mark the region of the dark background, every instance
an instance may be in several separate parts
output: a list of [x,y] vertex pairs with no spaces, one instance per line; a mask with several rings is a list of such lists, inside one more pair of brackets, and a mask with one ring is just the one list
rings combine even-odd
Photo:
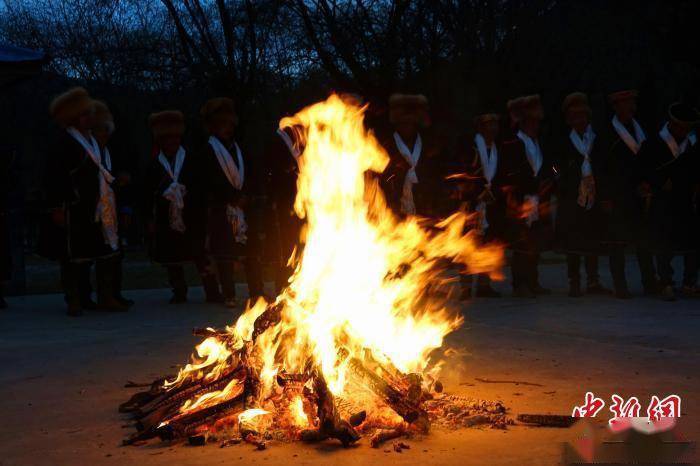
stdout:
[[193,148],[204,139],[197,112],[205,98],[222,95],[235,98],[241,121],[239,136],[247,150],[262,155],[279,118],[334,91],[360,93],[372,104],[369,117],[384,122],[386,101],[391,92],[420,92],[429,97],[434,128],[449,144],[467,131],[474,113],[488,108],[503,112],[506,100],[524,93],[542,93],[546,111],[545,132],[551,136],[562,132],[561,99],[573,90],[589,93],[598,126],[610,117],[604,96],[615,88],[634,87],[640,90],[640,118],[648,132],[656,131],[670,102],[683,99],[697,106],[700,92],[700,54],[698,48],[700,1],[638,0],[500,0],[496,1],[394,0],[315,1],[291,0],[0,0],[0,42],[44,52],[36,67],[22,70],[17,64],[0,63],[0,140],[4,158],[15,153],[8,203],[16,230],[13,241],[31,253],[34,221],[52,129],[47,110],[51,98],[73,85],[82,85],[112,108],[117,124],[112,150],[137,180],[150,160],[150,139],[146,122],[148,113],[168,108],[182,109],[188,117],[187,144]]

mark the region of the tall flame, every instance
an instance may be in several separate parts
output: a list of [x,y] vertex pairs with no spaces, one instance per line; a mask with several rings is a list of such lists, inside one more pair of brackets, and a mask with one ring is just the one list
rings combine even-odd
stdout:
[[[464,234],[468,214],[457,213],[429,228],[417,217],[399,218],[390,211],[375,176],[384,170],[389,160],[385,151],[363,124],[365,107],[333,94],[326,101],[307,107],[293,117],[282,119],[280,127],[302,128],[304,150],[299,160],[298,193],[295,202],[295,212],[306,221],[301,250],[288,286],[275,301],[282,308],[281,321],[268,329],[255,340],[255,349],[263,366],[259,369],[263,387],[261,398],[269,396],[279,371],[300,374],[312,367],[319,368],[334,395],[346,396],[349,388],[347,368],[350,358],[371,358],[405,373],[425,373],[429,369],[431,352],[443,345],[444,337],[462,323],[462,317],[448,311],[441,288],[449,279],[440,266],[447,259],[466,266],[471,273],[487,272],[496,276],[503,259],[502,250],[495,246],[480,246],[473,233]],[[229,331],[241,345],[251,338],[252,324],[265,308],[260,302],[244,313]],[[230,362],[219,348],[198,347],[202,362],[191,367],[213,373]],[[177,379],[188,377],[182,372]]]

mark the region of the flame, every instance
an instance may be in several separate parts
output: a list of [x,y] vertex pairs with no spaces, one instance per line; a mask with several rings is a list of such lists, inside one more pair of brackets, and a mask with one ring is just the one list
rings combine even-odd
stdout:
[[[256,337],[252,351],[257,362],[261,385],[258,406],[274,394],[277,375],[282,371],[291,374],[304,374],[311,368],[320,369],[332,393],[345,398],[352,398],[349,369],[351,360],[371,358],[404,373],[418,373],[429,377],[440,368],[430,358],[432,351],[443,346],[445,336],[460,326],[464,319],[447,308],[444,289],[452,281],[441,266],[447,259],[464,267],[471,273],[489,273],[497,279],[503,259],[502,249],[496,246],[481,246],[476,232],[464,233],[471,216],[465,213],[456,213],[432,226],[419,217],[398,218],[388,207],[376,177],[389,163],[388,155],[362,121],[366,108],[333,94],[326,101],[307,107],[293,117],[282,119],[279,127],[293,127],[304,139],[294,209],[306,222],[299,247],[289,262],[296,267],[288,285],[273,304],[281,307],[281,320]],[[226,328],[230,337],[226,344],[210,337],[197,347],[198,357],[165,386],[172,387],[192,378],[217,377],[233,363],[230,349],[241,349],[252,337],[254,321],[265,311],[266,302],[258,301],[253,307],[246,310],[233,327]],[[295,425],[310,425],[301,398],[296,396],[289,405]],[[232,392],[218,393],[183,406],[182,410],[200,407]],[[259,416],[263,410],[253,409],[241,413],[241,417]]]
[[297,396],[290,402],[289,409],[292,419],[293,424],[298,427],[303,428],[307,427],[309,424],[309,420],[304,408],[303,400],[301,396]]

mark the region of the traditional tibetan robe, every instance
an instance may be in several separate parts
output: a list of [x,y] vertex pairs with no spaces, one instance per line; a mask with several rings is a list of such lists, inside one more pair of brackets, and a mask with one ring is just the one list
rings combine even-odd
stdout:
[[605,155],[602,141],[589,125],[582,137],[572,129],[561,144],[559,155],[555,163],[558,177],[558,202],[556,220],[555,248],[565,253],[578,254],[596,254],[601,252],[601,238],[605,227],[596,194],[596,179],[601,160]]
[[688,137],[683,141],[676,141],[664,125],[659,134],[650,137],[643,147],[639,154],[644,167],[643,178],[651,184],[652,194],[649,212],[651,237],[650,246],[653,251],[661,253],[674,253],[679,254],[693,252],[697,249],[698,234],[700,233],[694,200],[697,176],[697,167],[696,154]]
[[251,183],[251,173],[249,161],[236,142],[230,147],[224,147],[220,141],[212,136],[199,155],[201,166],[201,174],[204,185],[206,204],[208,208],[207,228],[209,252],[216,259],[235,259],[245,255],[248,248],[249,226],[254,220],[250,206],[245,201],[255,183]]
[[397,213],[403,215],[413,214],[425,217],[439,218],[448,214],[456,208],[456,202],[450,202],[451,196],[451,186],[445,181],[452,170],[454,164],[450,164],[447,153],[426,134],[418,134],[412,146],[402,140],[398,133],[394,133],[383,140],[383,146],[391,159],[384,172],[380,177],[380,184],[385,194],[389,206]]
[[181,146],[175,156],[171,160],[161,152],[152,160],[144,181],[144,212],[147,222],[155,223],[155,230],[149,245],[149,252],[153,261],[165,265],[181,264],[193,260],[193,245],[198,227],[195,220],[196,210],[202,207],[198,203],[199,190],[196,169],[191,157]]
[[[118,250],[118,239],[116,227],[116,205],[110,184],[113,180],[109,171],[111,164],[108,159],[104,159],[94,139],[80,141],[66,131],[61,131],[48,156],[45,193],[48,209],[65,208],[65,227],[60,227],[52,223],[49,217],[43,225],[38,249],[40,253],[51,259],[79,262],[116,255]],[[91,155],[85,147],[90,147]]]
[[11,261],[10,234],[9,230],[10,226],[8,215],[8,200],[10,189],[14,184],[11,175],[11,167],[14,157],[14,153],[10,147],[4,147],[0,146],[0,281],[10,280],[11,276],[11,271],[12,265]]
[[[553,232],[551,200],[555,185],[553,163],[542,149],[539,142],[529,139],[519,131],[514,138],[504,141],[500,158],[502,177],[500,182],[505,198],[506,208],[507,238],[513,249],[520,252],[535,253],[549,249],[552,244]],[[526,204],[532,207],[528,213],[523,208]]]
[[500,143],[495,143],[490,147],[486,145],[482,136],[478,134],[473,137],[469,138],[467,143],[458,149],[458,165],[455,171],[459,175],[456,181],[460,184],[459,198],[463,206],[469,211],[478,213],[478,222],[477,226],[486,240],[493,239],[499,239],[503,234],[505,210],[504,197],[501,192],[500,149]]
[[300,230],[303,222],[294,212],[294,205],[297,189],[297,180],[299,172],[298,158],[302,155],[300,148],[295,145],[290,131],[278,129],[271,142],[266,154],[267,190],[268,199],[276,206],[265,217],[267,235],[265,236],[270,240],[265,243],[265,257],[272,261],[286,263],[299,241]]
[[645,216],[648,209],[648,201],[642,198],[639,193],[639,186],[642,174],[642,164],[638,153],[645,143],[647,137],[638,123],[634,122],[632,131],[628,130],[613,117],[613,123],[609,129],[609,134],[605,143],[606,154],[601,159],[596,175],[596,186],[597,198],[600,204],[605,203],[611,205],[611,210],[605,213],[607,227],[603,237],[604,241],[612,245],[621,245],[633,243],[639,244],[647,241]]

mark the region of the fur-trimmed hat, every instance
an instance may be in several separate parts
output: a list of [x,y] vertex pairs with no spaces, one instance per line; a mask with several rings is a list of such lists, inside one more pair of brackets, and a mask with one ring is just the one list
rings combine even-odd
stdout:
[[420,126],[430,126],[430,121],[428,110],[428,100],[424,95],[418,94],[413,95],[407,94],[400,94],[396,93],[391,95],[389,99],[389,120],[391,124],[395,124],[408,121],[417,123]]
[[71,125],[82,115],[93,109],[93,101],[87,91],[81,87],[75,87],[56,97],[51,103],[49,107],[49,113],[56,123],[62,127],[66,127]]
[[112,114],[109,108],[103,101],[97,100],[93,100],[94,116],[94,129],[105,129],[111,134],[114,130],[114,119]]
[[638,95],[638,91],[635,89],[626,89],[620,90],[608,94],[608,99],[611,104],[614,104],[619,102],[632,99],[636,99]]
[[681,125],[690,127],[695,126],[700,122],[700,115],[696,109],[685,103],[678,102],[670,105],[668,109],[668,113],[669,119]]
[[155,140],[168,136],[173,135],[181,136],[184,132],[185,128],[185,120],[184,115],[182,112],[175,110],[167,110],[151,114],[148,119],[149,126]]
[[581,92],[573,92],[565,97],[562,104],[562,110],[567,117],[570,113],[577,112],[586,112],[590,117],[591,113],[591,109],[587,95]]
[[474,122],[475,126],[479,126],[479,125],[494,121],[500,121],[500,115],[494,112],[489,113],[484,113],[474,116]]
[[234,124],[238,125],[238,117],[235,109],[235,105],[232,99],[225,97],[211,98],[201,107],[200,114],[206,129],[210,132],[225,119],[233,118]]

